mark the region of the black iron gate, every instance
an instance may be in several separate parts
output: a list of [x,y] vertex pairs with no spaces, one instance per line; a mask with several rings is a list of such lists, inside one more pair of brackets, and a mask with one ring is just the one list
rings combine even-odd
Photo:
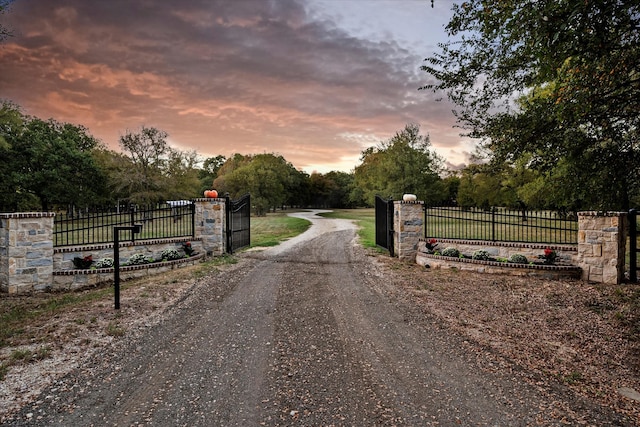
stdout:
[[227,195],[226,200],[226,223],[227,253],[231,254],[235,251],[250,245],[250,214],[251,210],[250,195],[247,194],[236,200],[231,200]]
[[388,250],[389,250],[390,256],[394,256],[393,227],[393,199],[386,200],[376,194],[375,199],[375,223],[376,245]]
[[638,254],[639,250],[637,242],[638,236],[638,222],[637,224],[638,211],[637,209],[633,209],[629,211],[628,219],[629,217],[629,240],[630,244],[629,261],[629,278],[631,282],[638,282],[638,277],[637,273],[639,269],[638,264]]

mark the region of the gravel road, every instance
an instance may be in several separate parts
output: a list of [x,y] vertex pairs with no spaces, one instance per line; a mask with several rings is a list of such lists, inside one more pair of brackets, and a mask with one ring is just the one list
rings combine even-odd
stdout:
[[536,384],[517,367],[488,358],[465,338],[456,336],[393,291],[393,277],[381,274],[374,259],[356,244],[355,226],[349,221],[321,218],[313,212],[295,214],[310,219],[314,225],[305,233],[275,248],[241,253],[239,267],[204,279],[166,314],[163,320],[126,337],[47,389],[36,402],[25,407],[6,425],[115,426],[332,426],[427,426],[634,425],[620,415],[579,397],[560,385]]

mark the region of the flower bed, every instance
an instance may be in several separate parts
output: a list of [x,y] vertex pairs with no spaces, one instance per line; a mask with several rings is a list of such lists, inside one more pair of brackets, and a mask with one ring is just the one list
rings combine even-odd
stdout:
[[[120,266],[121,278],[126,279],[148,275],[159,274],[169,270],[195,264],[205,257],[201,239],[192,239],[186,242],[184,238],[140,240],[133,242],[123,242],[120,246]],[[113,244],[107,244],[55,248],[53,262],[53,281],[47,289],[52,290],[75,290],[98,285],[104,282],[111,282],[113,278]]]
[[[54,290],[74,290],[97,285],[101,283],[113,281],[114,268],[103,268],[81,269],[54,271]],[[200,253],[189,257],[171,260],[132,265],[121,265],[120,270],[120,276],[123,280],[155,274],[194,264],[204,258],[204,254]]]
[[[571,254],[577,250],[567,246],[549,248],[544,245],[491,242],[474,242],[464,241],[457,245],[468,251],[472,250],[471,255],[465,254],[451,244],[459,243],[453,240],[442,240],[438,242],[433,239],[419,241],[416,259],[417,264],[437,269],[441,268],[467,270],[493,274],[527,275],[547,277],[552,279],[571,278],[580,278],[582,271],[580,267],[571,264]],[[437,243],[444,243],[448,245],[439,251]],[[524,251],[527,255],[519,253]]]

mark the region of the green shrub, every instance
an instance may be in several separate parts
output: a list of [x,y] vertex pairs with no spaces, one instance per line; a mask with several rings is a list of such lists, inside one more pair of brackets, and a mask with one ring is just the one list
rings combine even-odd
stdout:
[[94,267],[97,268],[113,268],[114,264],[114,260],[111,258],[102,258],[94,263]]
[[143,254],[134,254],[128,261],[125,265],[132,265],[147,264],[153,262],[154,260],[150,258]]
[[481,260],[486,261],[490,259],[490,254],[485,250],[475,250],[472,256],[473,261],[474,260]]
[[178,250],[174,249],[166,249],[162,252],[161,256],[163,260],[174,260],[184,258],[184,257]]
[[509,258],[509,262],[513,263],[524,264],[528,264],[528,260],[526,257],[526,256],[519,254],[514,254]]
[[459,257],[460,253],[459,250],[453,247],[446,247],[442,252],[442,256],[453,257]]

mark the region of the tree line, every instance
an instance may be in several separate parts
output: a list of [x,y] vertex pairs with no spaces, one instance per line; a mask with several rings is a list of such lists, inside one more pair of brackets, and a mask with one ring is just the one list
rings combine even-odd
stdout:
[[[533,2],[526,0],[468,0],[452,6],[453,14],[446,28],[450,41],[441,45],[439,51],[427,58],[423,69],[432,83],[425,85],[424,89],[445,93],[455,105],[459,126],[478,142],[486,163],[469,168],[462,173],[460,184],[476,180],[476,190],[483,192],[487,186],[501,189],[485,201],[490,204],[508,203],[516,197],[529,205],[556,208],[607,210],[626,210],[640,205],[640,2],[635,0],[563,1],[544,0]],[[478,198],[477,192],[459,194],[459,203]]]
[[[204,189],[213,187],[234,197],[251,192],[256,214],[284,206],[355,207],[372,206],[375,194],[397,199],[408,192],[432,205],[487,206],[560,210],[626,210],[640,205],[640,3],[636,0],[602,0],[597,2],[469,0],[452,5],[453,15],[445,28],[451,40],[440,45],[440,51],[426,58],[423,70],[431,81],[421,89],[444,92],[455,105],[459,127],[478,142],[474,160],[460,171],[445,170],[443,159],[432,150],[428,135],[421,135],[418,125],[409,124],[389,139],[362,151],[359,164],[349,173],[335,171],[324,174],[301,172],[278,154],[217,156],[201,160],[197,153],[175,150],[166,143],[167,134],[159,129],[143,127],[120,137],[120,153],[108,149],[82,126],[25,116],[15,104],[0,100],[0,207],[2,211],[46,210],[69,206],[107,205],[124,202],[143,203],[198,197]],[[11,35],[6,28],[0,27],[0,41]],[[7,3],[0,1],[0,14]]]
[[363,152],[361,165],[353,172],[306,173],[297,169],[282,156],[274,153],[224,156],[220,155],[203,159],[195,151],[181,151],[169,146],[166,132],[157,128],[143,126],[134,131],[127,130],[119,139],[120,152],[110,150],[82,126],[23,115],[19,106],[3,100],[0,107],[0,210],[6,212],[113,206],[131,203],[145,204],[202,197],[204,190],[214,188],[222,195],[229,194],[233,199],[250,192],[255,214],[262,215],[270,210],[287,206],[352,208],[372,205],[375,193],[397,198],[410,189],[427,195],[429,186],[438,185],[440,161],[429,148],[428,138],[420,136],[417,125],[409,125],[389,141]]
[[219,155],[203,159],[195,151],[181,151],[169,146],[167,133],[157,128],[143,126],[133,132],[128,130],[119,138],[120,152],[109,149],[81,126],[26,116],[17,105],[4,101],[0,107],[0,210],[4,212],[100,207],[128,204],[146,204],[202,197],[204,190],[214,188],[221,194],[236,198],[250,192],[254,214],[260,215],[285,207],[355,208],[373,206],[375,194],[398,200],[406,193],[412,193],[430,205],[456,205],[466,207],[504,206],[514,208],[569,210],[595,208],[583,202],[581,190],[571,194],[563,180],[550,181],[545,173],[530,167],[530,157],[522,156],[512,162],[476,161],[458,171],[446,170],[443,158],[432,149],[428,135],[421,135],[419,125],[408,124],[389,139],[362,151],[359,164],[350,172],[307,173],[296,168],[282,156],[274,153]]

